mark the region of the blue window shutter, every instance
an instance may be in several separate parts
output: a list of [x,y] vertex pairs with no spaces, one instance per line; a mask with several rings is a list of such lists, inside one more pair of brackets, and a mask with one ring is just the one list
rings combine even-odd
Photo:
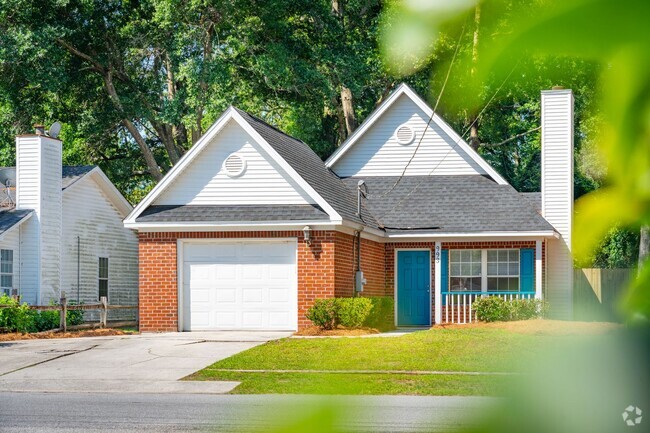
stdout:
[[441,305],[445,305],[445,298],[444,293],[448,291],[449,283],[449,273],[448,256],[449,250],[441,250],[440,254],[441,268],[441,292],[442,294]]
[[535,249],[520,249],[520,292],[535,292]]

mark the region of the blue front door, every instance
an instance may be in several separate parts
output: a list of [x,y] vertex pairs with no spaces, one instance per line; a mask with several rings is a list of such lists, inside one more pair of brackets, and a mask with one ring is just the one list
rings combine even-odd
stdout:
[[430,325],[430,310],[431,306],[430,297],[430,270],[431,264],[429,251],[397,251],[397,305],[398,313],[397,322],[398,326],[426,326]]

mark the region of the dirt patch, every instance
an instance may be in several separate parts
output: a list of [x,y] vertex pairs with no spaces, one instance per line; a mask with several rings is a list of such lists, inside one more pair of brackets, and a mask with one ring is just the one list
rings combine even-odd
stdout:
[[617,330],[622,329],[623,325],[609,322],[584,322],[536,319],[532,320],[503,322],[497,322],[487,323],[481,322],[461,325],[457,324],[443,325],[436,326],[432,329],[440,328],[447,329],[486,328],[502,329],[510,332],[529,335],[597,335]]
[[294,334],[298,336],[358,336],[362,335],[377,334],[381,332],[376,329],[372,328],[346,328],[340,327],[336,329],[330,330],[323,330],[316,326],[312,326],[304,329]]
[[8,333],[0,334],[0,342],[5,341],[27,340],[40,339],[76,338],[81,337],[92,337],[105,336],[126,335],[134,333],[132,332],[128,332],[118,329],[95,329],[93,330],[85,330],[66,332],[65,333],[59,332],[47,332],[30,334],[14,333]]

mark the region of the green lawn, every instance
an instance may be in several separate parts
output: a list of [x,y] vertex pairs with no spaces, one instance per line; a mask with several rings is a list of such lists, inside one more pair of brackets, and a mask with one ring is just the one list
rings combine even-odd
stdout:
[[[576,336],[550,335],[528,329],[527,335],[493,326],[470,326],[466,327],[437,328],[392,338],[351,338],[285,339],[272,341],[216,363],[190,376],[188,380],[231,380],[243,382],[232,392],[250,394],[269,393],[457,395],[498,395],[521,374],[531,370],[538,356],[559,344],[570,343]],[[518,373],[514,375],[472,375],[376,374],[345,373],[346,370],[422,372],[426,371]],[[293,372],[239,372],[222,370],[311,370],[340,371],[340,373]]]

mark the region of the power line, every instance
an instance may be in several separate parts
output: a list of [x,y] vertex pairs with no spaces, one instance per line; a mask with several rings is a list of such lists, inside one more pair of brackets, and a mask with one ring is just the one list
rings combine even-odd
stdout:
[[495,144],[482,144],[482,146],[487,147],[497,147],[508,143],[519,138],[527,135],[533,132],[537,131],[541,129],[541,126],[534,128],[524,132],[511,137],[505,140]]
[[405,166],[401,174],[389,190],[382,194],[379,198],[381,198],[393,191],[394,189],[400,182],[405,175],[408,168],[414,159],[422,143],[424,136],[428,130],[437,110],[440,101],[445,89],[454,63],[460,48],[460,44],[465,32],[465,26],[464,24],[460,34],[446,75],[440,92],[437,98],[436,103],[422,133],[415,149],[409,160]]
[[[392,212],[400,206],[408,198],[415,192],[416,192],[429,176],[431,176],[458,145],[463,138],[470,130],[473,124],[477,121],[497,95],[511,76],[518,64],[517,63],[503,81],[488,101],[488,102],[479,113],[475,120],[471,123],[463,134],[463,136],[459,136],[459,139],[455,141],[448,151],[443,157],[423,179],[414,186],[412,190],[402,197],[393,207],[377,219],[381,222],[384,217]],[[393,186],[387,192],[382,194],[379,198],[383,197],[392,191],[397,185],[405,173],[403,173]],[[506,141],[515,139],[517,137],[512,137]],[[527,133],[532,132],[532,130],[527,132]]]

